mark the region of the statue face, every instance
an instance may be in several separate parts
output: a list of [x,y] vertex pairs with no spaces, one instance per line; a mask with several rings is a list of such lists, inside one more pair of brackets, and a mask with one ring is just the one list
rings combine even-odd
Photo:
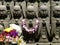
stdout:
[[45,5],[41,5],[40,8],[40,13],[44,14],[48,14],[48,9],[47,11],[48,7]]
[[0,5],[0,14],[6,14],[6,6],[4,5]]
[[18,20],[21,16],[21,9],[19,5],[15,5],[14,8],[13,14],[15,15],[13,15],[15,19],[18,18]]
[[54,6],[54,13],[56,14],[60,14],[60,6]]
[[28,25],[30,28],[33,27],[33,21],[31,20],[29,20]]
[[30,15],[34,15],[35,14],[34,7],[35,6],[30,5],[28,6],[27,7],[27,14]]
[[16,14],[20,14],[21,13],[21,9],[19,5],[15,5],[14,8],[14,13]]

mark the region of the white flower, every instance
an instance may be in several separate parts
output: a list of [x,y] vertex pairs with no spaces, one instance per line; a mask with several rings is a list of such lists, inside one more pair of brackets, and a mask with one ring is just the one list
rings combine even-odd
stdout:
[[14,24],[10,24],[10,27],[14,28],[18,33],[18,35],[21,35],[22,31],[21,26]]

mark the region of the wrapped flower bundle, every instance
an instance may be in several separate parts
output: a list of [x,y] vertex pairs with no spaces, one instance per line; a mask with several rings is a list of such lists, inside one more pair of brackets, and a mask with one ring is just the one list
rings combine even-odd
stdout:
[[[25,43],[23,39],[24,38],[20,36],[23,36],[21,35],[22,31],[20,26],[14,24],[10,24],[10,27],[3,30],[2,34],[0,34],[0,41],[8,42],[12,42],[10,43],[15,44],[13,43],[18,44],[19,41],[19,45],[21,45],[22,42],[24,44]],[[20,37],[21,37],[21,38],[20,39]]]

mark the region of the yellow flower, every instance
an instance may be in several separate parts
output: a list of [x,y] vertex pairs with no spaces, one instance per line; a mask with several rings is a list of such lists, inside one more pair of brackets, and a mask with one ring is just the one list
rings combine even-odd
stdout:
[[20,39],[22,38],[18,39],[18,45],[20,45],[21,42],[22,44],[22,39]]
[[4,29],[5,32],[9,32],[14,29],[11,27],[9,28]]
[[24,40],[21,38],[19,38],[18,41],[18,45],[26,45],[26,41],[25,43]]
[[18,42],[21,43],[22,41],[22,39],[19,39]]

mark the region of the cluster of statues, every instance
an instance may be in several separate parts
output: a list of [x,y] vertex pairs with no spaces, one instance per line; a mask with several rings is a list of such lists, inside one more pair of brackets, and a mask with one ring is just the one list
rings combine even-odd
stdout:
[[[33,43],[37,42],[42,43],[51,43],[49,44],[48,45],[52,44],[53,45],[52,43],[59,43],[60,41],[60,0],[37,0],[39,1],[35,0],[0,0],[0,26],[1,24],[0,28],[0,32],[2,32],[4,29],[9,27],[11,23],[12,24],[15,24],[21,27],[20,31],[16,26],[15,30],[16,29],[19,31],[17,32],[21,31],[19,35],[20,37],[20,34],[23,35],[24,42],[25,41],[28,43]],[[14,26],[15,25],[11,26],[14,27]]]

